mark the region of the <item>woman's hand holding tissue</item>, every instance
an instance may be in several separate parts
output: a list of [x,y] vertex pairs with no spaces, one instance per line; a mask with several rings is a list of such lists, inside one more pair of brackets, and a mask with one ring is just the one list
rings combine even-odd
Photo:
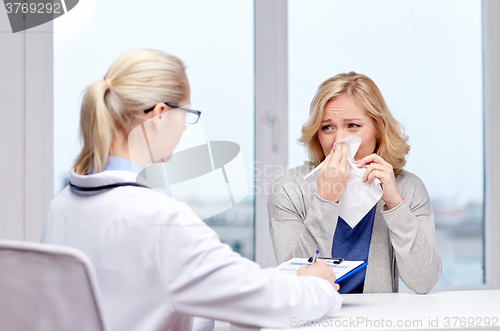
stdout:
[[350,174],[349,173],[348,150],[346,145],[344,142],[341,148],[334,148],[326,158],[320,170],[317,183],[317,190],[316,194],[322,199],[338,203],[340,198],[345,191]]
[[359,169],[365,165],[369,165],[363,177],[363,181],[371,184],[374,178],[378,178],[381,182],[381,186],[383,190],[383,195],[381,199],[384,201],[389,210],[394,208],[400,204],[403,200],[399,192],[392,165],[384,160],[383,158],[376,154],[371,154],[355,162]]

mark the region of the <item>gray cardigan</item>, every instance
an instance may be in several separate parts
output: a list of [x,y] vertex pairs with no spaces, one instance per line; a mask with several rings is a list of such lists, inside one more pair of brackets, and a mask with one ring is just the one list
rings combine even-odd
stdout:
[[[372,234],[363,293],[398,292],[399,276],[409,288],[420,294],[429,292],[441,276],[442,264],[436,245],[434,218],[429,197],[423,182],[415,175],[403,169],[396,177],[399,191],[404,200],[401,204],[391,210],[387,210],[384,202],[380,200],[377,205]],[[337,226],[339,204],[324,200],[315,194],[318,172],[306,180],[302,178],[315,167],[308,165],[303,165],[286,171],[272,182],[268,199],[268,208],[270,224],[270,232],[277,261],[281,263],[293,257],[305,258],[313,255],[316,249],[320,249],[320,256],[331,257],[333,238]]]

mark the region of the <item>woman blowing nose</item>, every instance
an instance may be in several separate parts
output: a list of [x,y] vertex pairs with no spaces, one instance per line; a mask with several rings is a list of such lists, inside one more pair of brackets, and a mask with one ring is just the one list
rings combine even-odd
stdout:
[[[75,247],[89,256],[95,268],[102,296],[104,315],[112,330],[191,330],[195,316],[261,327],[289,327],[291,317],[306,320],[317,319],[339,310],[342,301],[333,272],[324,262],[300,269],[297,276],[280,273],[274,269],[262,269],[254,262],[242,257],[220,241],[216,233],[194,214],[188,206],[162,193],[136,183],[137,176],[150,162],[152,153],[168,160],[186,126],[199,120],[200,112],[191,108],[190,89],[183,62],[175,57],[156,50],[137,50],[125,54],[115,61],[103,79],[89,86],[83,98],[80,127],[84,145],[70,175],[70,185],[53,199],[42,235],[42,242]],[[133,132],[148,133],[137,136]]]
[[[322,256],[369,262],[366,268],[340,282],[340,293],[398,292],[399,276],[408,287],[418,293],[426,293],[432,289],[441,274],[442,263],[437,250],[435,235],[434,216],[425,186],[417,176],[403,169],[409,147],[400,125],[390,113],[380,91],[372,80],[364,75],[351,72],[329,78],[321,84],[311,104],[309,120],[302,126],[302,136],[299,141],[308,149],[310,159],[308,163],[289,170],[275,179],[271,187],[268,202],[271,235],[278,264],[293,257],[310,257],[319,246]],[[351,173],[351,168],[362,176],[359,185],[370,185],[375,180],[379,180],[383,193],[378,203],[369,205],[367,214],[348,223],[338,213]],[[361,139],[361,144],[353,157],[355,161],[348,162],[348,147],[345,142],[340,147],[333,144],[352,138]],[[357,206],[362,205],[369,195],[353,194],[348,201]],[[323,161],[317,180],[303,178]],[[356,208],[352,205],[346,205],[345,210]]]

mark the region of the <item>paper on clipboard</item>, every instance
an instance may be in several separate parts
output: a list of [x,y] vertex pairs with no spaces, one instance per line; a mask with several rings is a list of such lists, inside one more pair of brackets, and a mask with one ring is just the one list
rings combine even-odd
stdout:
[[[369,265],[363,261],[348,261],[344,260],[342,263],[338,264],[328,263],[328,266],[333,269],[333,271],[337,278],[336,283],[337,283],[350,276],[351,275]],[[283,272],[296,274],[299,268],[303,265],[311,265],[307,258],[293,258],[278,266],[277,269]]]

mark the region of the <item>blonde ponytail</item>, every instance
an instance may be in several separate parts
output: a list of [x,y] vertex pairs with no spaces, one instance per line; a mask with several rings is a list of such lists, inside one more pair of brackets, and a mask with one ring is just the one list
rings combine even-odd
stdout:
[[108,81],[101,80],[96,82],[89,86],[84,96],[81,109],[80,124],[80,130],[84,145],[83,149],[76,162],[75,167],[75,172],[79,174],[89,174],[92,170],[95,173],[102,171],[106,165],[111,144],[114,128],[112,124],[112,119],[107,108],[104,100],[105,96],[109,89]]
[[74,165],[74,171],[78,174],[85,175],[91,172],[96,173],[103,171],[107,163],[110,150],[113,140],[118,131],[130,132],[137,120],[144,117],[143,111],[161,102],[168,102],[177,103],[185,98],[189,90],[184,64],[176,57],[157,50],[142,49],[126,53],[116,60],[112,65],[103,80],[98,81],[89,86],[84,96],[81,109],[80,126],[80,133],[84,146]]

